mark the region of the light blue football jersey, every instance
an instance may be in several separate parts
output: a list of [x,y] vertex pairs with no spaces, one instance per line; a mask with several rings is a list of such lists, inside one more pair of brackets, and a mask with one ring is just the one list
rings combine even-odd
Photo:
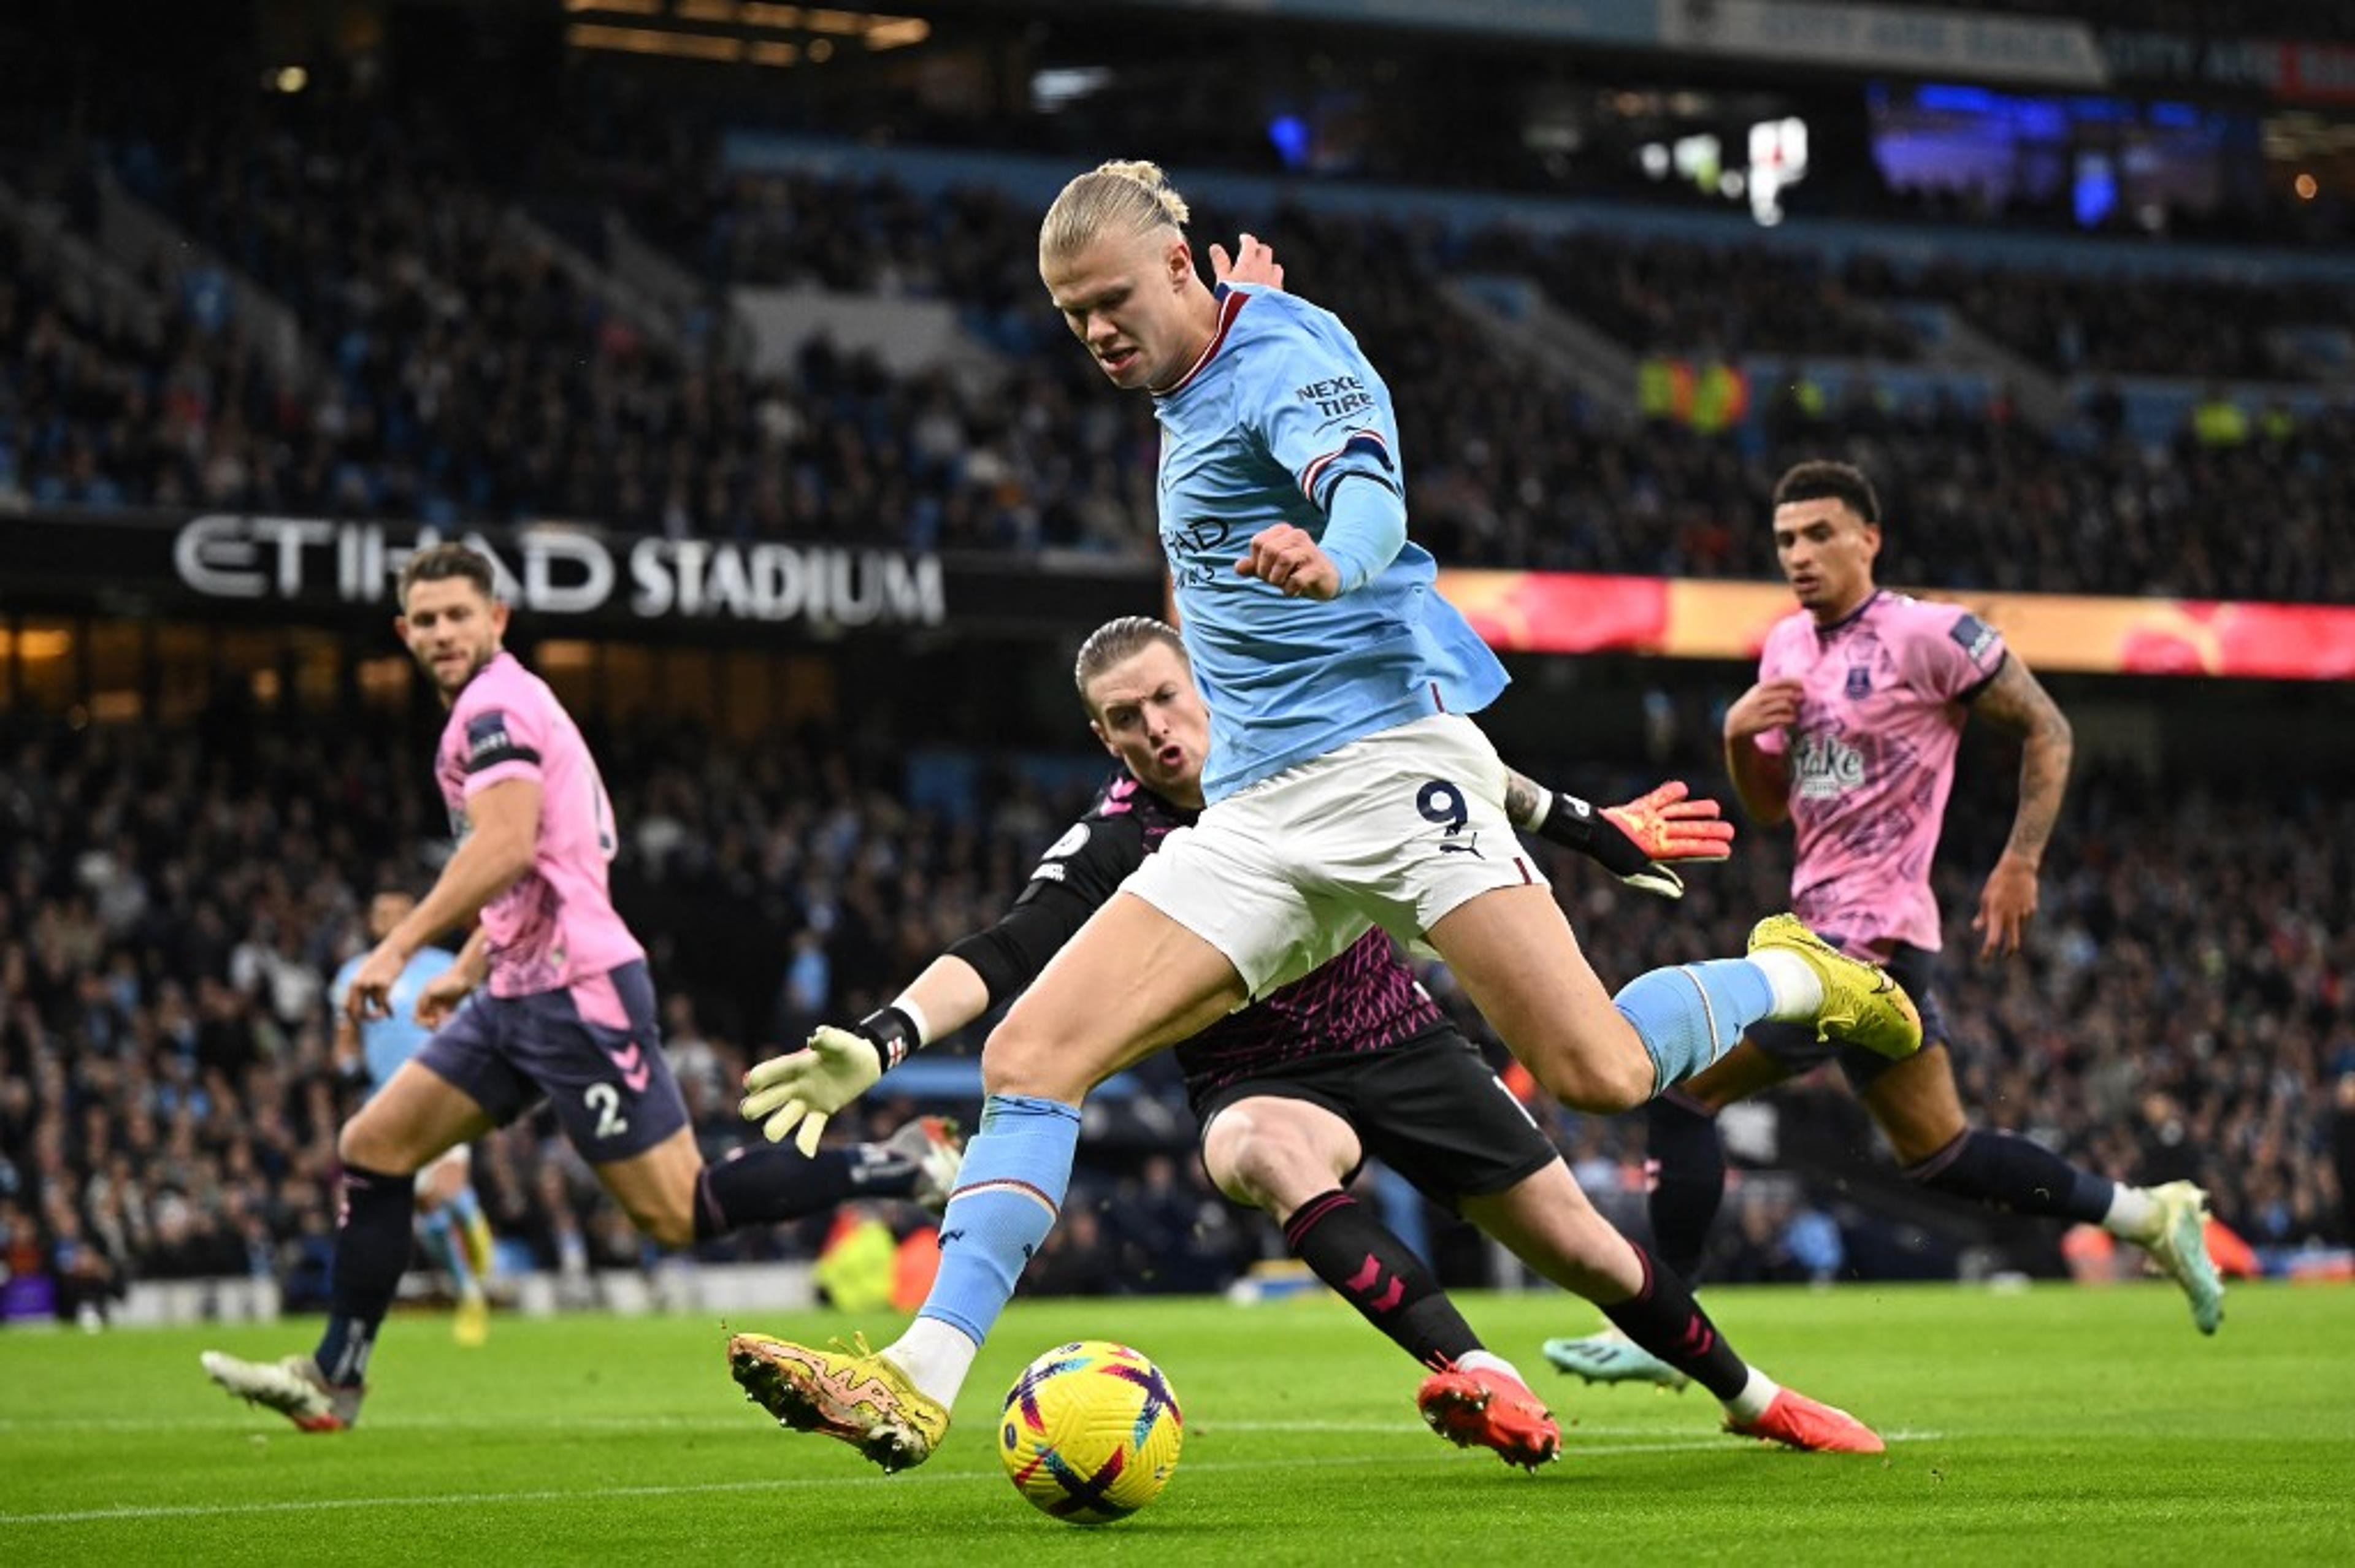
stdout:
[[[415,1021],[417,998],[426,984],[453,966],[456,957],[446,950],[430,946],[417,950],[388,994],[390,1016],[363,1019],[358,1026],[365,1063],[372,1089],[380,1087],[431,1039],[432,1033]],[[365,958],[365,954],[348,959],[337,971],[329,987],[330,1006],[340,1013],[353,978]]]
[[1285,597],[1278,588],[1233,571],[1257,532],[1287,522],[1322,539],[1331,496],[1344,477],[1380,483],[1404,496],[1404,477],[1390,389],[1333,314],[1275,289],[1221,287],[1219,333],[1188,375],[1154,400],[1163,432],[1158,481],[1159,533],[1174,583],[1182,635],[1211,714],[1212,739],[1202,784],[1209,802],[1361,737],[1442,711],[1470,713],[1487,706],[1508,682],[1504,668],[1459,613],[1436,592],[1433,558],[1411,540],[1361,587],[1327,603]]

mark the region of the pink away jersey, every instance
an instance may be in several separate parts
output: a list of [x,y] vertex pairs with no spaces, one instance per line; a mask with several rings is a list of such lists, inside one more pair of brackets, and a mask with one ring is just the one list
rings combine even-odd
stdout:
[[607,869],[615,843],[611,804],[582,736],[547,684],[503,651],[469,681],[455,700],[437,752],[436,778],[458,837],[470,831],[465,802],[477,792],[510,779],[535,780],[543,790],[534,865],[523,877],[484,907],[480,918],[490,945],[489,989],[495,997],[517,997],[561,989],[645,956],[642,949],[611,905]]
[[1896,942],[1934,951],[1942,945],[1941,919],[1929,880],[1969,701],[1999,670],[2008,654],[1999,635],[1956,605],[1925,603],[1883,590],[1838,625],[1821,628],[1805,610],[1784,618],[1770,631],[1761,654],[1760,679],[1796,678],[1803,688],[1796,726],[1758,737],[1761,751],[1788,756],[1796,849],[1794,910],[1817,931],[1882,955]]

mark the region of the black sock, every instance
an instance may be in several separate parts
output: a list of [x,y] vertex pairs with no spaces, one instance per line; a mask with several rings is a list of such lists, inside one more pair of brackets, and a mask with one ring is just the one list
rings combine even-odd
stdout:
[[2098,1225],[2107,1213],[2116,1185],[2109,1179],[2080,1168],[2030,1139],[2009,1132],[1967,1130],[1930,1158],[1905,1169],[1907,1178],[1927,1188],[2025,1214],[2058,1217]]
[[1655,1180],[1648,1201],[1656,1253],[1666,1269],[1687,1280],[1698,1276],[1709,1233],[1722,1200],[1726,1163],[1715,1118],[1673,1090],[1653,1100],[1648,1106],[1648,1144]]
[[1479,1340],[1423,1263],[1392,1231],[1337,1188],[1306,1201],[1284,1227],[1288,1247],[1369,1321],[1421,1363],[1436,1369],[1482,1348]]
[[791,1142],[741,1146],[718,1163],[705,1166],[698,1178],[695,1206],[696,1238],[706,1241],[746,1226],[783,1221],[826,1210],[856,1198],[888,1199],[910,1197],[919,1170],[915,1162],[876,1144],[822,1148],[815,1157],[805,1157]]
[[1692,1378],[1721,1401],[1733,1398],[1748,1383],[1749,1367],[1735,1354],[1695,1300],[1684,1279],[1637,1247],[1634,1248],[1645,1269],[1644,1285],[1635,1296],[1616,1304],[1598,1304],[1607,1318],[1638,1346]]
[[414,1175],[393,1176],[346,1165],[342,1175],[343,1211],[332,1270],[330,1308],[325,1332],[314,1354],[314,1362],[330,1384],[355,1388],[363,1382],[375,1336],[392,1302],[410,1256],[415,1201]]

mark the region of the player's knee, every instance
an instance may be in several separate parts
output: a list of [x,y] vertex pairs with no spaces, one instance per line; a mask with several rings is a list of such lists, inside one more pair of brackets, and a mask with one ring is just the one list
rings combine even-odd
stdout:
[[1286,1178],[1302,1164],[1305,1149],[1286,1147],[1280,1132],[1270,1134],[1249,1128],[1238,1130],[1221,1141],[1215,1158],[1206,1158],[1206,1168],[1223,1195],[1237,1202],[1258,1208],[1275,1208],[1289,1187],[1296,1184]]
[[1205,1143],[1202,1151],[1204,1168],[1211,1182],[1222,1195],[1236,1203],[1250,1207],[1261,1207],[1262,1197],[1252,1186],[1245,1164],[1238,1157],[1240,1151],[1237,1139]]
[[1073,1054],[1050,1036],[1011,1016],[992,1031],[985,1044],[981,1061],[982,1085],[986,1094],[1042,1098],[1077,1105],[1093,1083],[1072,1068]]
[[1219,1114],[1204,1144],[1205,1167],[1221,1192],[1234,1201],[1263,1209],[1281,1219],[1310,1199],[1335,1187],[1359,1157],[1354,1147],[1342,1150],[1311,1126],[1298,1124],[1296,1106],[1263,1112],[1249,1104],[1239,1104]]
[[336,1154],[343,1166],[395,1176],[413,1174],[423,1163],[385,1127],[362,1114],[345,1125],[337,1134]]

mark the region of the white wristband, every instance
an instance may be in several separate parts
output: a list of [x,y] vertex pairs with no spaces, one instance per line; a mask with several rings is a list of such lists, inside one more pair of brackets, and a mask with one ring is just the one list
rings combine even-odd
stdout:
[[923,1011],[910,995],[903,993],[890,1005],[906,1016],[914,1030],[918,1048],[931,1043],[932,1033],[929,1022]]

